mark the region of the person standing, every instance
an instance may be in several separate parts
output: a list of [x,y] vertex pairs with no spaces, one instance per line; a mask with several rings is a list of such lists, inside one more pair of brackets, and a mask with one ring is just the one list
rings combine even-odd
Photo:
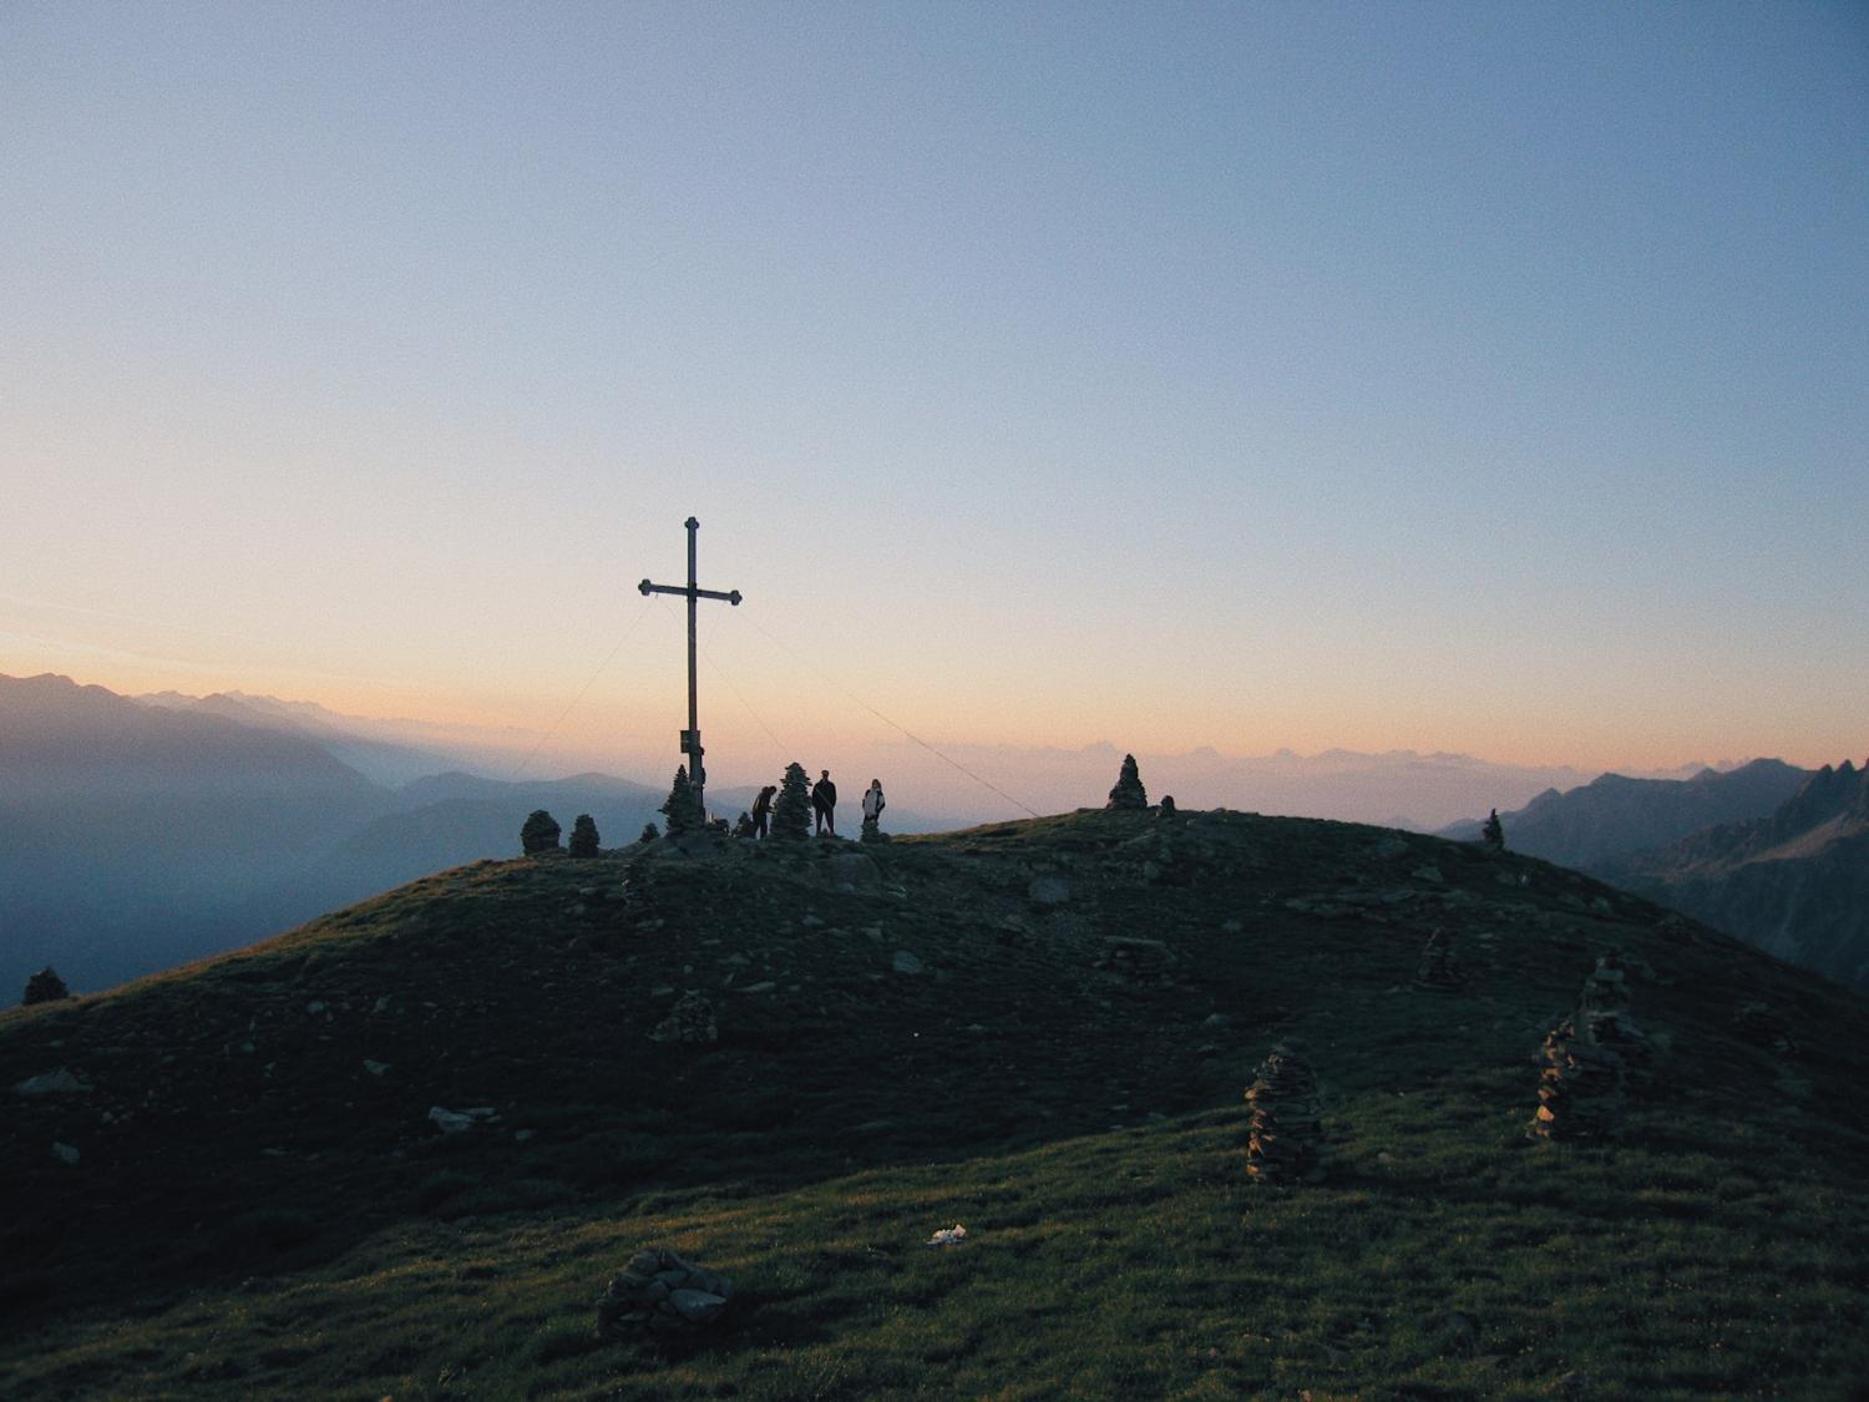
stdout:
[[774,797],[777,791],[777,786],[766,786],[760,790],[755,799],[751,811],[753,835],[755,840],[764,839],[769,835],[769,821]]
[[876,827],[881,814],[887,804],[879,778],[874,780],[864,794],[861,803],[864,824],[869,827]]
[[834,810],[837,799],[837,790],[827,770],[822,770],[820,779],[811,790],[811,798],[816,824],[815,832],[819,835],[835,835]]

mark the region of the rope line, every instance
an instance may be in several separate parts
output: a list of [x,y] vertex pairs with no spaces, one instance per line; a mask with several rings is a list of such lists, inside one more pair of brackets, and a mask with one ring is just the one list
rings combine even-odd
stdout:
[[959,772],[1035,819],[1041,816],[1037,811],[944,753],[880,711],[829,674],[817,663],[806,658],[795,649],[765,628],[754,614],[748,613],[748,620],[772,643],[861,708]]
[[516,782],[530,765],[548,739],[552,737],[571,712],[582,700],[596,680],[615,658],[649,613],[650,600],[646,599],[644,605],[621,635],[607,656],[589,676],[570,703],[566,705],[552,725],[538,737],[532,748],[514,771],[507,782]]

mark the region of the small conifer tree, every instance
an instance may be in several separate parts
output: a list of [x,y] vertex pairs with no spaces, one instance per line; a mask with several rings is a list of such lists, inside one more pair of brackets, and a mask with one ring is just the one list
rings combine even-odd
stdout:
[[1483,825],[1481,835],[1482,842],[1487,849],[1496,853],[1505,851],[1505,837],[1502,823],[1495,807]]
[[26,1005],[69,999],[72,994],[63,980],[50,965],[31,976],[25,987],[22,1003]]
[[573,857],[596,857],[599,852],[599,833],[592,817],[586,813],[576,818],[568,846],[569,854]]
[[807,776],[802,766],[794,762],[787,766],[773,812],[771,836],[775,840],[802,841],[809,837],[811,823]]
[[685,763],[676,772],[668,798],[659,810],[666,815],[668,834],[674,835],[698,829],[702,826],[702,817]]
[[548,811],[541,809],[533,812],[526,820],[521,831],[522,850],[527,856],[558,849],[561,829]]

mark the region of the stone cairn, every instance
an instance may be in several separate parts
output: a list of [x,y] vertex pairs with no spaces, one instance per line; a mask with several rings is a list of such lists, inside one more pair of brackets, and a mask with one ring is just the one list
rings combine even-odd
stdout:
[[525,855],[536,855],[558,849],[561,830],[559,825],[545,809],[532,812],[522,826],[521,834],[522,850]]
[[48,966],[31,975],[25,986],[22,999],[23,1006],[68,999],[73,996],[68,987],[52,966]]
[[1481,839],[1483,849],[1492,854],[1503,854],[1506,848],[1503,825],[1495,808],[1491,810],[1489,817],[1482,826]]
[[1595,1045],[1579,1036],[1573,1019],[1565,1019],[1546,1036],[1542,1049],[1543,1065],[1539,1090],[1540,1105],[1528,1129],[1528,1138],[1555,1140],[1601,1139],[1613,1133],[1621,1106],[1624,1066],[1622,1057],[1609,1047]]
[[875,817],[865,817],[862,821],[860,830],[859,839],[861,843],[885,843],[890,840],[889,835],[881,830],[879,826],[879,819]]
[[1431,933],[1425,945],[1415,981],[1418,987],[1442,991],[1454,991],[1461,987],[1464,980],[1450,938],[1444,929],[1437,927]]
[[1149,806],[1146,791],[1140,779],[1136,760],[1132,754],[1125,754],[1117,783],[1110,792],[1106,808],[1112,810],[1147,810]]
[[1172,796],[1164,795],[1160,801],[1158,817],[1165,820],[1172,820],[1178,816],[1175,800]]
[[1251,1113],[1246,1172],[1257,1183],[1284,1184],[1316,1180],[1323,1175],[1318,1161],[1319,1115],[1316,1079],[1298,1043],[1284,1042],[1274,1045],[1245,1094]]
[[685,763],[677,768],[667,800],[659,809],[666,817],[666,831],[671,837],[701,828],[703,824],[702,816]]
[[774,841],[803,841],[809,839],[811,828],[811,814],[806,773],[802,766],[795,762],[787,765],[773,811],[771,821],[771,836]]
[[1601,956],[1585,984],[1579,1001],[1579,1023],[1589,1043],[1613,1050],[1627,1062],[1635,1063],[1647,1060],[1648,1041],[1630,1015],[1629,979],[1625,957],[1618,951]]
[[581,814],[575,820],[568,846],[569,855],[578,858],[592,858],[599,855],[600,841],[599,833],[593,818],[587,814]]
[[714,1044],[719,1038],[717,1015],[713,1004],[699,992],[689,990],[676,1002],[668,1016],[648,1035],[656,1042],[692,1045]]
[[634,1331],[665,1334],[693,1331],[717,1322],[733,1297],[733,1286],[725,1276],[690,1263],[672,1251],[660,1248],[646,1248],[635,1253],[621,1273],[614,1276],[596,1303],[596,1331],[599,1339]]

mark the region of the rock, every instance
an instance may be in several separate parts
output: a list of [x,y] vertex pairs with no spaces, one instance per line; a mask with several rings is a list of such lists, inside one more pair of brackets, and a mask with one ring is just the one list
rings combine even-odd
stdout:
[[741,987],[738,991],[743,994],[762,994],[774,991],[778,985],[773,981],[762,981]]
[[389,1064],[369,1059],[365,1059],[362,1064],[368,1073],[380,1078],[390,1068]]
[[880,830],[878,819],[871,817],[865,817],[862,822],[860,830],[859,841],[865,844],[887,843],[891,840],[890,835]]
[[1071,887],[1068,879],[1053,875],[1036,876],[1028,885],[1028,897],[1035,904],[1048,907],[1063,904],[1071,898]]
[[1244,932],[1244,922],[1236,918],[1225,920],[1220,927],[1223,933],[1230,934],[1239,934]]
[[844,893],[881,894],[883,882],[880,868],[871,857],[855,851],[836,852],[823,865],[826,878],[834,889]]
[[925,972],[925,967],[922,961],[910,951],[898,950],[892,955],[892,971],[904,975],[919,975]]
[[1146,791],[1140,779],[1136,760],[1132,754],[1125,754],[1117,783],[1109,793],[1106,809],[1146,811],[1149,806]]
[[444,1134],[454,1134],[464,1132],[485,1121],[497,1119],[497,1115],[492,1107],[477,1107],[457,1112],[437,1105],[430,1108],[427,1118]]
[[1413,870],[1411,874],[1416,880],[1438,885],[1444,883],[1445,879],[1438,867],[1432,864],[1425,864]]
[[14,1086],[15,1093],[24,1096],[35,1096],[88,1093],[93,1087],[81,1080],[66,1068],[62,1068],[21,1081]]
[[68,1166],[76,1166],[80,1161],[80,1152],[75,1146],[61,1142],[55,1142],[52,1146],[52,1153],[55,1158]]
[[1163,819],[1174,819],[1177,815],[1177,810],[1174,798],[1166,795],[1160,800],[1158,816]]
[[327,1009],[327,1005],[321,1001],[312,1001],[307,1003],[305,1010],[306,1014],[310,1016],[315,1016],[323,1014]]
[[638,1251],[623,1270],[613,1277],[596,1304],[596,1331],[600,1338],[636,1331],[667,1333],[697,1330],[718,1322],[733,1297],[732,1283],[722,1275],[687,1262],[676,1253],[659,1247]]
[[1227,1015],[1217,1012],[1211,1014],[1203,1020],[1202,1026],[1217,1029],[1231,1027],[1231,1020]]
[[656,1042],[692,1045],[712,1044],[719,1040],[717,1015],[713,1004],[699,992],[689,991],[678,1000],[666,1018],[648,1035]]
[[1543,1042],[1539,1107],[1527,1130],[1528,1137],[1546,1139],[1592,1139],[1606,1137],[1613,1132],[1621,1107],[1623,1084],[1623,1059],[1615,1051],[1591,1044],[1578,1035],[1574,1022],[1568,1018],[1552,1029]]

